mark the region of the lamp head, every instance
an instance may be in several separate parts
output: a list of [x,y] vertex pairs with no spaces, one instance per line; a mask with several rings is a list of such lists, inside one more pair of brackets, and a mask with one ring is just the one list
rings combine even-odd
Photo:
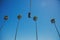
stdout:
[[28,13],[28,18],[31,18],[31,12]]

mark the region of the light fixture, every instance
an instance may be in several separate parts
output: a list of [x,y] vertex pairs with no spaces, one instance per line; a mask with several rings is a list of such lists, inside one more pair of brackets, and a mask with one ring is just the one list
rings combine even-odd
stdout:
[[30,0],[30,9],[28,13],[28,18],[31,18],[31,6],[32,0]]

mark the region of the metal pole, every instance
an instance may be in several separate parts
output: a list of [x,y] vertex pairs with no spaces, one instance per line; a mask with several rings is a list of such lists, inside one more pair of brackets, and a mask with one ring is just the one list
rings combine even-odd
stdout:
[[31,13],[31,8],[32,0],[30,0],[30,11]]
[[31,18],[31,5],[32,1],[31,3],[32,0],[30,0],[30,8],[28,14],[28,18]]

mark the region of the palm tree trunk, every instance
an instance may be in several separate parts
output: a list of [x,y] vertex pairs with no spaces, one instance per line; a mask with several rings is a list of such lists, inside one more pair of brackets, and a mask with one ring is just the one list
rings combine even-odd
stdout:
[[1,32],[6,22],[5,20],[4,22],[0,28],[0,30]]
[[38,40],[38,31],[37,22],[35,22],[36,28],[36,40]]
[[18,39],[17,38],[17,36],[19,25],[19,21],[18,19],[17,28],[16,26],[16,31],[14,40]]
[[54,25],[59,37],[60,39],[60,34],[57,27],[55,23],[54,24]]

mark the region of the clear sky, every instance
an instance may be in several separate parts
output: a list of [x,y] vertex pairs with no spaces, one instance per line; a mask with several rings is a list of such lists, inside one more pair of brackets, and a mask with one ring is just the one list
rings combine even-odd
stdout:
[[[22,15],[22,19],[21,17],[19,28],[18,31],[17,40],[36,40],[35,29],[35,21],[34,23],[33,18],[31,18],[29,19],[27,15],[29,11],[30,7],[29,8],[30,0],[2,0],[2,3],[0,3],[0,28],[4,21],[3,18],[6,14],[7,15],[9,16],[8,20],[5,24],[3,29],[0,33],[0,40],[14,40],[15,32],[17,26],[18,18],[17,20],[17,15],[20,14]],[[32,0],[32,13],[31,11],[32,15],[30,16],[34,17],[32,16],[37,16],[38,18],[37,22],[38,28],[38,39],[41,40],[59,40],[59,38],[55,28],[53,24],[51,24],[50,20],[51,18],[55,18],[56,19],[56,23],[58,30],[60,30],[60,1],[58,0]],[[60,32],[60,31],[59,31],[59,32]]]

